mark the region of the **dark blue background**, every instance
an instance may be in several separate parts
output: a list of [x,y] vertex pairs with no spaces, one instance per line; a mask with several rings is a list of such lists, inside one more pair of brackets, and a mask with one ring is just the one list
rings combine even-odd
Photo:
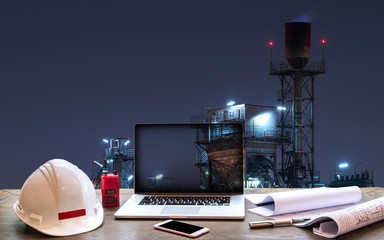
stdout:
[[231,1],[227,0],[161,1],[53,1],[4,0],[0,2],[0,110],[0,188],[20,188],[28,176],[43,163],[53,158],[63,158],[77,165],[90,175],[92,160],[102,161],[105,146],[101,138],[126,137],[133,139],[134,124],[140,122],[189,122],[191,115],[200,114],[204,107],[222,107],[230,98],[244,104],[278,105],[276,92],[280,88],[278,78],[269,75],[269,41],[274,40],[273,60],[284,60],[284,23],[304,15],[312,22],[312,59],[320,60],[322,56],[321,39],[326,38],[326,74],[319,77],[315,83],[315,168],[321,171],[321,182],[327,182],[331,171],[342,161],[350,161],[350,172],[358,162],[357,169],[374,168],[376,186],[384,186],[384,175],[380,174],[383,167],[384,123],[382,92],[384,82],[382,78],[384,43],[382,8],[384,3],[377,1]]

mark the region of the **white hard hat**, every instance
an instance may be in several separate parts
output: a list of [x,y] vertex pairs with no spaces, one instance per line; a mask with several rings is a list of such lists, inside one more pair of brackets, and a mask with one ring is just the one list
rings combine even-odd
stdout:
[[103,221],[104,212],[102,207],[97,199],[95,190],[88,176],[76,166],[65,160],[59,159],[53,159],[44,164],[31,174],[22,187],[19,200],[15,202],[13,208],[17,216],[25,223],[35,229],[45,234],[55,236],[65,236],[87,232],[99,227]]

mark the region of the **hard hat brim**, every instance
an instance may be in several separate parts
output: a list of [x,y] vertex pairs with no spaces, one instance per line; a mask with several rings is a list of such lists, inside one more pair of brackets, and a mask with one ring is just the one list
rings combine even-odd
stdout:
[[18,211],[18,207],[19,201],[16,201],[13,206],[13,209],[19,219],[29,226],[44,234],[52,236],[66,236],[78,234],[87,232],[93,230],[97,228],[102,224],[104,216],[104,212],[102,206],[98,200],[95,209],[97,209],[97,213],[95,217],[91,218],[85,216],[68,219],[62,220],[58,223],[54,225],[50,226],[44,226],[31,223],[28,218],[24,216]]

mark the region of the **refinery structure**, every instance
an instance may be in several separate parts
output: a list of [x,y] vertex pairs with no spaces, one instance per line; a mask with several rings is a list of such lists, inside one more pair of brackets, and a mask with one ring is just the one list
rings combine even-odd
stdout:
[[315,169],[314,152],[314,80],[319,75],[325,73],[324,55],[322,61],[310,61],[311,51],[311,23],[303,22],[290,22],[285,24],[285,53],[286,61],[274,63],[271,60],[270,69],[270,74],[275,75],[279,78],[281,87],[278,101],[280,102],[281,116],[277,127],[280,135],[287,137],[287,141],[281,141],[281,168],[280,173],[283,180],[288,187],[312,187],[319,182],[319,175]]
[[103,155],[102,159],[102,163],[97,161],[93,161],[93,167],[91,180],[96,188],[100,188],[100,181],[103,169],[104,163],[110,173],[117,172],[119,175],[119,182],[120,188],[133,188],[134,164],[134,149],[129,147],[130,141],[126,138],[113,138],[111,139],[103,139],[103,141],[107,146]]
[[[246,167],[246,187],[313,187],[319,184],[319,173],[315,170],[314,151],[314,80],[319,75],[325,73],[325,61],[310,61],[311,23],[303,22],[290,22],[285,24],[285,51],[286,61],[272,62],[272,55],[270,66],[270,75],[276,75],[280,81],[279,100],[280,105],[276,108],[249,104],[229,105],[223,108],[207,110],[202,117],[202,121],[210,123],[221,122],[230,122],[237,121],[242,123],[245,129],[244,136],[244,145],[246,153],[245,163]],[[271,48],[273,44],[269,43]]]
[[200,187],[204,186],[207,189],[214,191],[219,190],[223,191],[236,192],[240,191],[243,186],[241,179],[243,175],[243,128],[242,124],[222,124],[191,124],[195,125],[197,130],[194,142],[197,147],[197,156],[194,165],[200,169]]
[[[272,62],[272,48],[273,42],[270,42],[271,58],[269,72],[271,76],[276,76],[280,83],[280,88],[278,92],[278,106],[266,106],[251,104],[238,104],[231,102],[223,107],[205,110],[202,114],[191,118],[192,123],[241,123],[243,127],[243,143],[244,151],[245,187],[252,188],[258,187],[269,188],[279,187],[302,188],[321,186],[319,174],[315,167],[314,120],[315,111],[314,98],[315,94],[314,81],[320,75],[325,73],[324,50],[325,39],[322,41],[323,47],[323,53],[322,60],[318,61],[311,60],[311,23],[305,22],[287,22],[285,26],[285,60]],[[240,169],[237,148],[233,150],[227,150],[234,144],[237,137],[231,136],[231,140],[226,139],[221,128],[220,139],[214,129],[209,129],[203,138],[196,137],[195,142],[201,150],[197,154],[196,159],[191,159],[196,167],[200,169],[201,177],[201,184],[212,186],[224,175],[229,179]],[[104,157],[120,175],[120,188],[133,187],[133,181],[129,182],[134,174],[133,168],[134,152],[126,146],[127,139],[110,139],[109,144]],[[373,186],[373,173],[367,172],[357,174],[355,168],[355,173],[350,176],[334,172],[329,186],[341,186],[356,185],[364,187]],[[96,169],[92,176],[96,187],[101,173],[100,164],[95,162]],[[211,138],[218,141],[206,141]]]
[[276,132],[277,112],[275,107],[271,107],[247,104],[237,104],[231,103],[222,108],[208,110],[198,118],[194,117],[194,121],[199,121],[207,123],[228,123],[235,122],[242,123],[244,129],[243,133],[245,154],[246,183],[246,187],[275,187],[280,186],[283,184],[277,172],[276,159],[277,144],[276,143]]

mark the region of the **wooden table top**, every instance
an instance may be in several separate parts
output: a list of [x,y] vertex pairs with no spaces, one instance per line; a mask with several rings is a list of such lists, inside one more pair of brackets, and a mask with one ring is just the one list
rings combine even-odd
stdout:
[[[298,240],[305,239],[327,239],[313,234],[311,227],[307,228],[299,228],[291,226],[259,229],[251,229],[247,226],[250,221],[265,220],[263,217],[246,211],[246,215],[244,220],[184,220],[186,222],[201,226],[208,227],[210,232],[198,238],[199,240],[218,239],[292,239]],[[189,238],[153,229],[153,225],[164,220],[116,220],[113,215],[118,209],[118,207],[104,208],[104,220],[102,225],[94,230],[86,233],[59,238],[63,240],[68,239],[122,239],[187,239]],[[35,230],[19,220],[13,210],[12,206],[19,196],[21,190],[9,190],[5,189],[0,191],[0,239],[31,239],[54,238],[45,235]],[[362,239],[366,240],[377,239],[384,239],[384,221],[379,222],[338,237],[337,239]],[[379,197],[384,195],[384,190],[381,188],[362,188],[363,192],[363,201]],[[293,189],[246,189],[245,194],[256,193],[269,193],[279,191],[289,191]],[[133,193],[133,189],[120,189],[121,206]],[[246,209],[254,208],[254,205],[246,199]],[[99,201],[101,201],[101,195],[100,190],[96,190]]]

